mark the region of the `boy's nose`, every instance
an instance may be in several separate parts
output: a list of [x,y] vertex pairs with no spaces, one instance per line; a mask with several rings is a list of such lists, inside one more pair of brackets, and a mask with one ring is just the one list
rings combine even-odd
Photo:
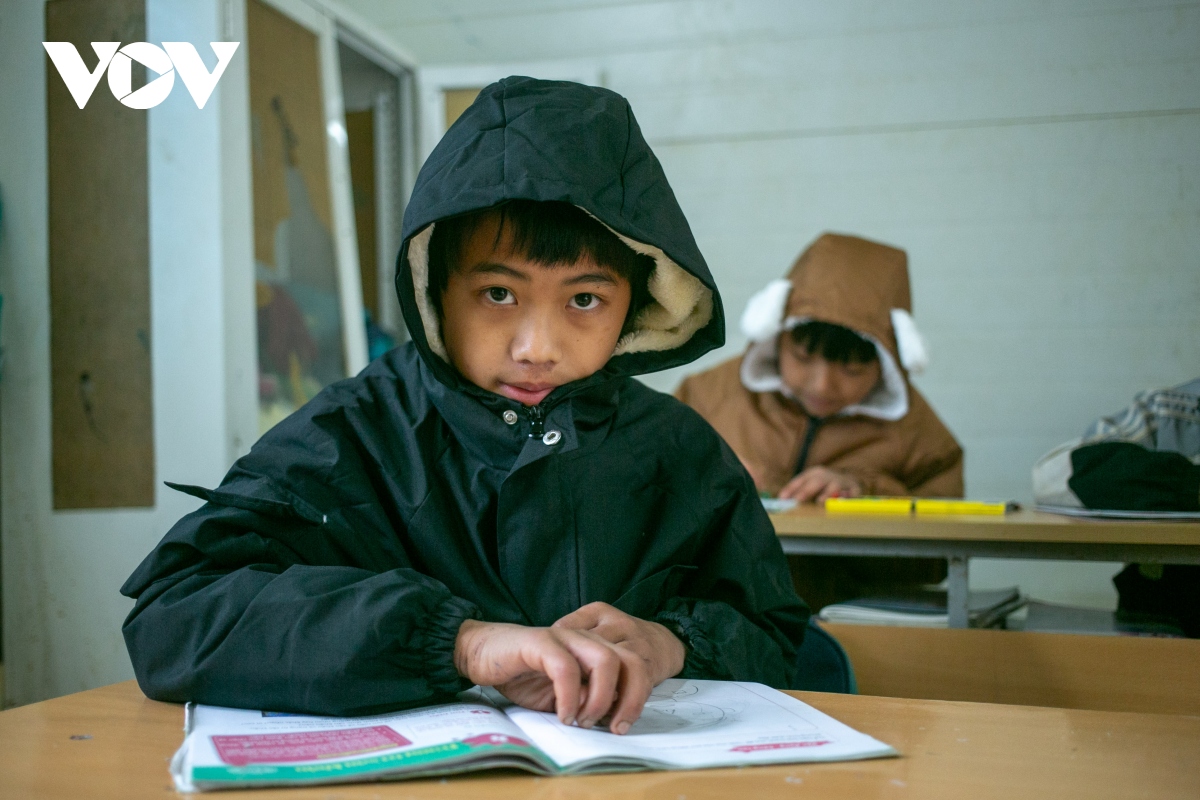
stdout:
[[816,392],[823,395],[828,394],[832,387],[832,378],[831,371],[824,363],[818,363],[812,367],[811,378],[811,389]]
[[555,363],[561,358],[552,323],[541,315],[531,315],[527,319],[523,320],[512,341],[511,354],[514,361],[535,366],[547,366]]

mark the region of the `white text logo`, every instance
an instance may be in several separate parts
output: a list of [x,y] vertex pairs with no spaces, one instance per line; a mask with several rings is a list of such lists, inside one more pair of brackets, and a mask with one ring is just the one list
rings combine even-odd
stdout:
[[[161,47],[145,42],[133,42],[122,47],[120,42],[91,42],[98,61],[95,70],[89,71],[74,45],[68,42],[43,42],[44,47],[78,107],[83,109],[107,69],[110,92],[125,106],[137,109],[147,109],[157,106],[171,93],[177,72],[199,109],[203,108],[238,47],[239,42],[211,42],[210,46],[217,57],[217,64],[210,74],[194,46],[186,42],[163,42]],[[132,64],[136,61],[158,76],[135,91],[132,87]]]

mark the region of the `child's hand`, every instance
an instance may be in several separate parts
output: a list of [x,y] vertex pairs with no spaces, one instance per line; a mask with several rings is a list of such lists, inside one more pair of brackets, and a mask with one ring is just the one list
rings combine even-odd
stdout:
[[809,467],[790,481],[779,493],[780,498],[796,500],[800,502],[814,501],[820,504],[832,497],[860,497],[863,493],[862,485],[853,476],[823,467]]
[[455,664],[460,674],[479,685],[492,686],[518,705],[540,711],[555,711],[561,722],[588,728],[610,715],[609,729],[623,735],[638,718],[653,686],[644,661],[631,650],[611,643],[596,634],[564,627],[542,628],[468,620],[460,627],[454,653]]
[[565,628],[588,632],[599,636],[606,641],[631,651],[645,661],[652,687],[678,674],[683,669],[686,652],[683,644],[674,634],[661,624],[647,621],[631,616],[608,604],[601,602],[593,602],[554,622],[553,628]]

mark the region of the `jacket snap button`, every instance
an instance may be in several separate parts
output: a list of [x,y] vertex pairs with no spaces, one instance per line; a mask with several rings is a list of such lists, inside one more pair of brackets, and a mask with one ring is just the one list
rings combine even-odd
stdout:
[[515,424],[518,420],[518,416],[516,412],[510,409],[503,412],[502,417],[505,423],[509,425]]
[[553,445],[559,442],[561,438],[561,433],[556,430],[550,430],[545,433],[542,438],[543,443],[547,445]]

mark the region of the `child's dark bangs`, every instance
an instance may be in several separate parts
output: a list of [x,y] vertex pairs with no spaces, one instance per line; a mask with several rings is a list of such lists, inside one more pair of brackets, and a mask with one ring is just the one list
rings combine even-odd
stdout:
[[877,360],[878,355],[874,344],[854,331],[843,326],[817,321],[800,324],[790,331],[793,342],[805,348],[809,354],[821,357],[830,362],[867,364]]
[[497,237],[502,237],[505,229],[509,232],[514,253],[519,253],[529,260],[548,267],[575,263],[588,256],[598,264],[609,268],[632,283],[635,277],[632,273],[632,263],[637,256],[602,224],[574,205],[563,202],[540,202],[524,200],[513,200],[500,207],[501,226]]
[[545,202],[513,200],[500,207],[501,225],[497,234],[497,246],[507,227],[511,238],[513,251],[536,263],[552,268],[557,265],[574,264],[588,255],[597,264],[610,270],[630,284],[631,300],[622,335],[632,331],[638,314],[652,299],[649,293],[648,280],[654,268],[654,258],[635,252],[600,222],[572,204],[553,201]]
[[512,200],[490,210],[482,210],[439,221],[435,226],[429,245],[429,298],[440,316],[442,312],[441,299],[448,285],[450,273],[460,265],[467,242],[487,214],[496,213],[500,217],[492,249],[499,248],[507,231],[513,253],[548,268],[577,263],[586,257],[627,281],[631,288],[631,302],[624,333],[630,330],[639,311],[651,301],[647,281],[654,268],[653,258],[635,252],[600,222],[570,203],[555,201]]

